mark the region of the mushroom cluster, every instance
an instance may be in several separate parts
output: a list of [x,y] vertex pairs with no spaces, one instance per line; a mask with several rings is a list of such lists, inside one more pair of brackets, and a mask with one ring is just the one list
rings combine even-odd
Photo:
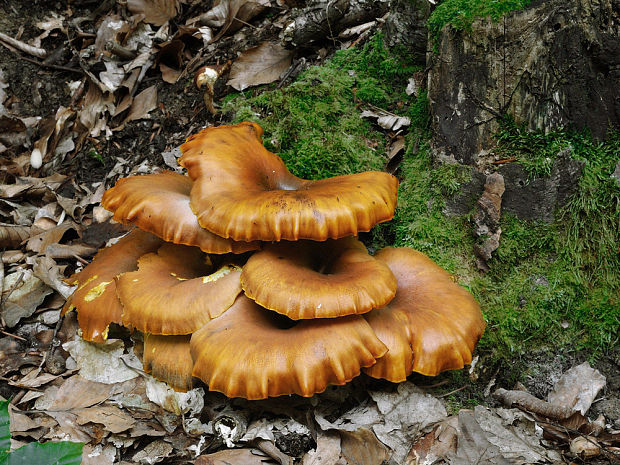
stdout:
[[68,279],[78,287],[62,311],[76,310],[83,339],[95,342],[105,342],[111,322],[144,333],[143,368],[179,391],[191,388],[196,377],[211,389],[232,397],[259,399],[287,394],[311,396],[332,384],[344,384],[364,371],[371,376],[401,383],[412,371],[433,376],[445,370],[461,368],[471,362],[472,352],[485,327],[480,308],[472,296],[424,254],[407,248],[386,248],[372,256],[356,236],[393,217],[396,204],[398,180],[385,172],[367,172],[314,181],[304,180],[292,175],[278,156],[266,150],[261,141],[262,130],[257,124],[245,122],[237,125],[210,127],[189,138],[181,148],[183,154],[179,161],[189,175],[166,172],[122,179],[104,194],[101,205],[113,212],[115,220],[135,227],[114,245],[99,252],[91,264]]

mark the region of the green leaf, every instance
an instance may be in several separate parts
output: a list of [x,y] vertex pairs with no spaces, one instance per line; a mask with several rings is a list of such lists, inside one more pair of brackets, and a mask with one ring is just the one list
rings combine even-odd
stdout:
[[9,401],[0,401],[0,464],[3,463],[2,461],[10,448],[10,438],[11,438],[9,425],[10,419],[8,411]]
[[63,442],[31,443],[9,453],[10,447],[10,419],[8,409],[9,401],[0,401],[0,465],[81,465],[83,443]]
[[83,443],[75,443],[65,442],[30,443],[10,453],[5,461],[0,460],[0,465],[31,465],[35,464],[40,465],[80,465],[82,458],[82,453]]

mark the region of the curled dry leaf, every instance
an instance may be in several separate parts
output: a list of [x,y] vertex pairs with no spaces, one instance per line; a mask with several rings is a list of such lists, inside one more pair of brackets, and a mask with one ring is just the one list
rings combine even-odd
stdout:
[[239,91],[241,91],[249,87],[273,82],[279,79],[282,73],[288,69],[292,61],[293,51],[284,48],[278,44],[273,42],[264,42],[258,46],[247,50],[232,64],[231,70],[227,84]]
[[139,119],[147,118],[149,117],[148,113],[157,107],[157,90],[155,84],[139,93],[134,99],[128,114],[120,126],[113,130],[122,130],[127,122]]
[[270,6],[269,0],[220,0],[215,3],[213,8],[202,15],[199,20],[202,25],[208,26],[216,28],[221,28],[217,35],[210,42],[215,42],[227,32],[233,32],[241,27],[265,9]]
[[145,22],[159,26],[163,25],[165,23],[170,19],[175,17],[178,13],[179,9],[179,0],[127,0],[127,7],[133,14],[143,14]]
[[372,110],[366,110],[362,112],[361,117],[375,119],[378,125],[387,130],[396,131],[411,124],[410,118],[396,115],[380,109]]

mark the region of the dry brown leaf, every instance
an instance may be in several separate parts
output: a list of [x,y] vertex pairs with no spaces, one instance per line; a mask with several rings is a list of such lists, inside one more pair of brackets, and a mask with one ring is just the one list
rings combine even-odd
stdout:
[[446,458],[449,454],[453,454],[456,452],[458,432],[458,416],[451,416],[441,422],[430,432],[415,442],[406,460],[406,465],[429,465],[434,463],[438,463]]
[[268,457],[259,450],[257,449],[229,449],[210,454],[200,456],[194,461],[194,465],[227,465],[231,464],[256,465],[265,465],[270,462]]
[[13,248],[17,247],[25,240],[30,236],[30,227],[26,226],[12,225],[0,225],[0,249]]
[[157,26],[161,26],[170,19],[175,17],[179,11],[179,0],[127,0],[127,8],[134,14],[140,14],[144,15],[144,21]]
[[45,297],[54,291],[29,272],[19,271],[5,277],[2,295],[6,299],[2,312],[2,316],[8,327],[13,327],[18,323],[20,319],[31,316],[43,301]]
[[85,408],[102,402],[108,399],[112,391],[114,386],[86,380],[78,375],[75,375],[65,381],[61,387],[54,394],[53,401],[48,409],[53,410],[60,411]]
[[366,428],[361,428],[353,432],[343,431],[339,431],[341,438],[341,452],[343,457],[350,463],[358,463],[368,465],[380,465],[387,462],[391,455],[389,449],[379,441],[373,432]]
[[157,90],[155,84],[139,93],[134,99],[128,114],[120,126],[114,128],[114,131],[122,130],[127,122],[139,119],[147,118],[149,117],[148,113],[156,108],[157,108]]
[[159,67],[162,74],[162,79],[166,82],[171,84],[175,84],[180,76],[182,72],[181,70],[175,69],[168,66],[163,63],[159,63]]
[[119,433],[127,430],[134,426],[136,421],[123,411],[115,406],[96,406],[77,411],[77,424],[82,425],[89,423],[94,423],[103,424],[106,430],[110,431],[112,433]]
[[62,258],[62,259],[73,258],[77,256],[82,258],[93,257],[99,249],[82,244],[75,244],[71,245],[61,244],[50,244],[45,250],[46,256],[53,259]]
[[75,289],[75,286],[69,286],[64,281],[64,276],[62,273],[60,268],[53,259],[47,256],[33,258],[35,259],[33,270],[34,274],[46,284],[57,291],[65,299],[71,295]]
[[19,380],[14,382],[9,380],[9,385],[18,386],[24,388],[36,388],[48,383],[58,378],[58,376],[54,375],[48,373],[38,374],[38,370],[33,370]]
[[44,253],[47,247],[52,244],[58,243],[69,229],[76,229],[75,225],[69,222],[65,222],[58,226],[31,237],[27,243],[27,250],[29,250],[38,253]]
[[239,91],[241,91],[249,87],[273,82],[279,79],[280,75],[288,69],[291,63],[293,51],[284,48],[278,44],[273,42],[264,42],[258,46],[245,51],[241,55],[232,65],[229,77],[227,84]]

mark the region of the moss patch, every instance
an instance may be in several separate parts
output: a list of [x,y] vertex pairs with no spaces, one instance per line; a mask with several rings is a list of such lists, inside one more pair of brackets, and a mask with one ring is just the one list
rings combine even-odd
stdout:
[[430,16],[427,25],[430,35],[431,41],[436,44],[441,30],[446,24],[450,24],[455,30],[470,30],[474,21],[479,18],[489,17],[494,21],[499,21],[503,16],[512,11],[517,10],[521,10],[527,7],[531,0],[444,0],[435,9]]

